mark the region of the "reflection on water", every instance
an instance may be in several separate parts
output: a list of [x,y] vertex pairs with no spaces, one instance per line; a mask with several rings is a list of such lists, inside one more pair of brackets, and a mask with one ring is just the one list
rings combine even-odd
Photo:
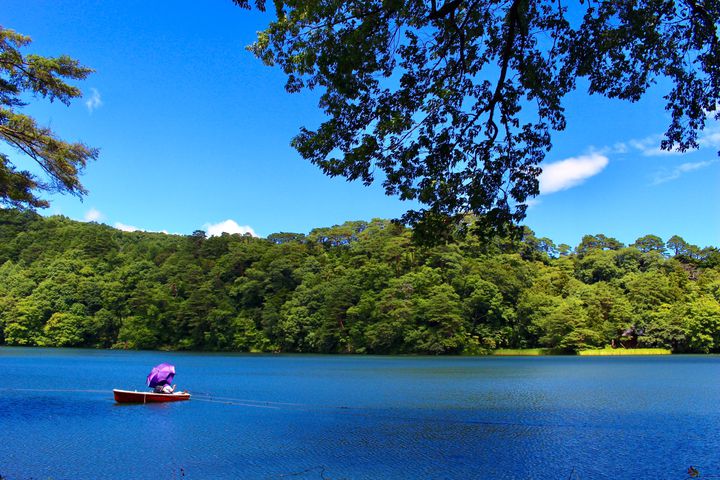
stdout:
[[[577,357],[477,358],[239,355],[0,348],[0,474],[9,480],[34,478],[73,479],[157,478],[220,479],[330,478],[373,479],[443,478],[566,479],[573,470],[578,478],[685,478],[689,464],[719,472],[720,385],[720,358],[711,356],[600,358]],[[177,385],[194,393],[192,401],[163,404],[117,405],[112,399],[112,388],[140,389],[151,366],[166,360],[177,365]]]

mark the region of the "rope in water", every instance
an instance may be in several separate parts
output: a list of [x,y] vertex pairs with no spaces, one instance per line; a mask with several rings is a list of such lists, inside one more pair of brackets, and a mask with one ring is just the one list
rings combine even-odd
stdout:
[[193,400],[198,401],[212,403],[218,403],[228,405],[240,406],[249,407],[259,408],[276,409],[281,409],[277,406],[268,405],[256,404],[237,402],[225,400],[218,400],[207,398],[203,398],[193,397]]
[[79,389],[47,389],[25,388],[0,388],[0,391],[7,391],[30,392],[35,392],[40,393],[47,392],[52,393],[52,392],[75,393],[107,393],[108,390]]
[[537,423],[502,421],[476,420],[463,420],[444,417],[425,417],[384,414],[371,407],[353,407],[337,405],[306,404],[300,403],[263,401],[215,396],[205,392],[193,394],[192,400],[236,406],[263,408],[309,412],[326,412],[341,415],[364,417],[370,417],[378,419],[386,419],[398,421],[453,424],[496,426],[515,426],[531,428],[569,428],[604,429],[609,427],[600,425],[582,425],[551,423]]
[[266,400],[260,401],[252,399],[246,399],[217,396],[210,393],[202,392],[196,392],[192,394],[194,399],[202,399],[202,397],[210,398],[214,400],[218,400],[220,401],[225,400],[231,402],[245,402],[255,404],[260,404],[277,406],[298,407],[305,407],[314,406],[314,405],[302,403],[281,402],[265,401]]

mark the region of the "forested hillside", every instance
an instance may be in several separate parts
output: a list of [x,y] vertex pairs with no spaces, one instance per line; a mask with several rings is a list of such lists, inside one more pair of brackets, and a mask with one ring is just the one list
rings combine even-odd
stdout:
[[677,352],[720,351],[720,251],[712,247],[701,249],[674,237],[666,241],[649,234],[628,247],[605,235],[587,235],[575,249],[536,236],[527,228],[523,240],[498,239],[486,245],[471,239],[440,247],[422,248],[411,244],[411,231],[383,219],[313,230],[309,235],[282,233],[264,239],[235,235],[206,238],[204,231],[185,236],[140,232],[128,233],[100,224],[75,222],[64,217],[44,218],[29,212],[0,209],[0,344],[162,349],[358,353],[474,354],[497,348],[551,347],[569,351],[608,344],[668,347]]

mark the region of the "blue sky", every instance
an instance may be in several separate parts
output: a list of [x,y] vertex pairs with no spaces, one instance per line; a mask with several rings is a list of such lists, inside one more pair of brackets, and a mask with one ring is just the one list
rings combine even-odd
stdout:
[[[31,52],[47,55],[69,54],[97,71],[80,85],[86,96],[69,107],[35,100],[24,110],[69,140],[79,140],[101,149],[100,159],[88,166],[82,181],[91,193],[82,201],[70,196],[51,196],[52,205],[44,214],[58,213],[80,220],[94,220],[120,227],[188,234],[197,229],[237,231],[247,227],[262,237],[278,231],[308,232],[311,228],[341,223],[347,220],[397,217],[413,205],[385,196],[382,188],[326,177],[288,145],[301,126],[313,128],[324,119],[317,107],[318,92],[285,93],[283,73],[265,66],[245,50],[270,17],[236,8],[230,0],[213,0],[186,2],[0,0],[0,25],[32,36]],[[669,122],[661,98],[665,91],[659,87],[635,105],[588,95],[581,89],[566,99],[568,129],[553,136],[554,147],[544,165],[546,172],[541,179],[542,194],[534,200],[525,223],[541,235],[576,246],[584,234],[603,233],[628,243],[650,232],[666,239],[676,233],[698,246],[720,245],[720,161],[720,125],[712,124],[702,138],[703,149],[683,155],[657,152],[660,137]],[[28,168],[26,160],[13,156],[21,167]]]

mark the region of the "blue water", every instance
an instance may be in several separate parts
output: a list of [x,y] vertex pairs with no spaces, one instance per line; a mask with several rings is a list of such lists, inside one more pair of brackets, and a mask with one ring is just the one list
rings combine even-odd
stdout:
[[[0,475],[7,479],[348,479],[522,479],[610,478],[685,479],[688,465],[698,465],[704,475],[720,474],[720,357],[707,356],[597,358],[577,357],[475,358],[246,355],[0,348]],[[111,388],[142,389],[150,367],[165,360],[176,365],[178,386],[195,393],[190,402],[150,405],[119,405],[114,403]]]

